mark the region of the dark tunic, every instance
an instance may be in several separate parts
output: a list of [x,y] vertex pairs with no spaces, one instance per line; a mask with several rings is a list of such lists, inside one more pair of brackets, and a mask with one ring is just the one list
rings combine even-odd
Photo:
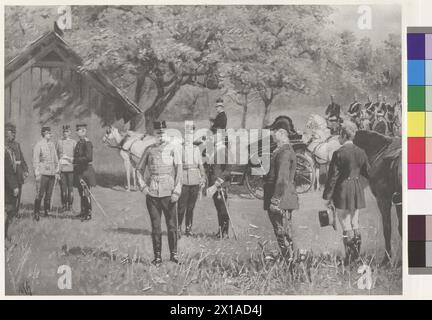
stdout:
[[335,116],[338,120],[340,117],[340,112],[341,108],[339,104],[333,103],[332,103],[328,105],[326,110],[325,113],[326,116],[329,117]]
[[387,122],[383,119],[379,120],[376,120],[374,123],[373,127],[373,131],[377,132],[381,134],[386,135],[388,134],[387,129]]
[[348,112],[349,113],[351,117],[359,117],[361,112],[361,104],[357,102],[353,102],[349,107]]
[[219,113],[218,113],[216,117],[213,121],[213,123],[210,129],[213,133],[217,133],[215,132],[219,129],[226,129],[227,125],[227,117],[225,112],[223,111]]
[[19,162],[21,163],[16,165],[16,173],[18,181],[18,184],[21,185],[24,183],[24,173],[28,173],[28,167],[25,160],[19,143],[15,141],[14,141],[10,143],[8,143],[8,147],[12,150],[15,156],[15,161],[21,161]]
[[297,192],[294,183],[294,179],[296,167],[296,155],[290,144],[284,144],[273,151],[270,160],[270,168],[268,173],[264,178],[264,210],[269,210],[271,199],[273,198],[280,200],[280,209],[298,209],[299,206]]
[[360,175],[362,175],[366,178],[368,178],[368,171],[369,167],[366,153],[360,148],[351,143],[345,143],[342,147],[333,153],[333,156],[330,164],[328,176],[323,195],[324,200],[333,200],[334,204],[337,209],[352,210],[365,208],[365,204],[364,187],[361,182]]
[[5,206],[6,212],[14,212],[16,209],[16,203],[17,197],[14,197],[13,190],[19,187],[19,178],[16,170],[17,166],[14,166],[14,161],[13,156],[10,151],[5,148],[4,169],[5,183],[4,187],[5,193],[4,191],[5,197]]
[[80,139],[77,143],[74,150],[73,162],[74,166],[74,187],[80,187],[80,179],[83,179],[90,188],[96,186],[96,178],[94,169],[92,165],[93,157],[93,147],[91,142],[87,139]]

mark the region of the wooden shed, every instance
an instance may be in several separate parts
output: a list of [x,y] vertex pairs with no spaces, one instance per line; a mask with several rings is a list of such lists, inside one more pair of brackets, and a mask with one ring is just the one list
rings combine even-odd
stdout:
[[[104,126],[118,121],[127,122],[142,111],[103,74],[96,71],[79,72],[79,68],[82,64],[82,59],[58,34],[53,31],[45,34],[22,50],[20,54],[7,63],[5,67],[5,93],[4,116],[5,122],[13,122],[17,127],[17,140],[21,143],[26,160],[30,165],[33,145],[41,138],[40,132],[41,126],[51,126],[56,140],[60,138],[63,125],[68,124],[74,128],[77,123],[83,122],[89,124],[89,137],[92,141],[95,149],[94,162],[97,171],[113,171],[113,158],[117,160],[115,151],[102,145],[101,139],[104,133]],[[120,162],[117,169],[122,167]]]

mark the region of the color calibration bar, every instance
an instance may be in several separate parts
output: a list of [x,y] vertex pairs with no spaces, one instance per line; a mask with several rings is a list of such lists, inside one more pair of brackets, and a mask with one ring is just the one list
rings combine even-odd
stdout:
[[408,215],[408,258],[409,274],[432,274],[432,215]]

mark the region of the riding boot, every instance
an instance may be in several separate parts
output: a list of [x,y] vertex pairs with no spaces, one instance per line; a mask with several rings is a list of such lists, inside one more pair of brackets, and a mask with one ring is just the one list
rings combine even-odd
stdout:
[[86,202],[86,198],[85,196],[81,196],[80,199],[80,205],[81,209],[79,214],[77,216],[78,218],[82,218],[86,216],[87,205],[86,204],[87,200]]
[[41,200],[37,199],[36,199],[34,203],[34,210],[33,217],[35,221],[39,221],[40,217],[40,212]]
[[61,194],[61,200],[62,206],[61,211],[63,212],[67,210],[67,199],[66,194],[62,189]]
[[67,211],[71,211],[72,210],[73,198],[73,194],[71,194],[73,193],[69,194],[67,204]]
[[158,266],[162,263],[161,255],[162,243],[162,234],[157,234],[153,233],[152,235],[152,239],[154,254],[155,259],[151,263],[155,265]]
[[360,230],[356,229],[354,231],[354,243],[355,259],[357,259],[360,255],[361,246],[362,240]]
[[44,212],[43,216],[46,217],[49,215],[50,209],[50,201],[51,203],[50,199],[45,198],[44,201]]
[[159,252],[155,252],[155,257],[153,261],[151,263],[157,267],[161,265],[162,263],[161,253]]
[[343,234],[343,240],[345,251],[344,265],[346,266],[350,265],[353,260],[354,253],[353,251],[355,250],[354,245],[354,241],[353,232],[351,231],[344,231]]

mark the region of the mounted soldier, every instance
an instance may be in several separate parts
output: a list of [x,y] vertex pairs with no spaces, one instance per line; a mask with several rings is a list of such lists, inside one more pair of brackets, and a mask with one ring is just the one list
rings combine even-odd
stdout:
[[328,128],[330,129],[332,135],[337,135],[339,130],[340,122],[341,124],[341,119],[340,115],[341,109],[340,105],[334,102],[334,96],[330,94],[330,98],[331,102],[327,107],[325,113],[325,120],[326,118],[328,124]]
[[77,217],[81,218],[81,221],[91,220],[92,216],[92,204],[90,192],[91,188],[96,186],[96,175],[92,164],[93,160],[93,146],[91,141],[87,137],[87,124],[78,124],[76,128],[79,139],[74,149],[73,157],[74,173],[74,185],[79,191],[81,208],[80,213]]
[[29,174],[29,170],[26,162],[23,155],[20,145],[16,140],[16,126],[11,123],[5,123],[5,147],[11,154],[15,162],[14,166],[16,169],[16,175],[18,187],[18,194],[16,198],[16,212],[17,214],[20,206],[22,190],[22,186]]
[[373,124],[372,130],[379,133],[384,135],[388,135],[388,126],[383,109],[382,110],[381,108],[376,111],[375,116],[376,118]]
[[357,97],[355,93],[354,95],[354,100],[350,105],[347,112],[350,119],[353,123],[357,124],[358,127],[360,127],[361,117],[361,104],[357,101]]
[[[162,241],[161,218],[163,212],[167,226],[168,242],[170,253],[170,262],[179,263],[177,251],[178,232],[177,211],[177,202],[180,196],[182,188],[182,178],[183,174],[181,153],[177,145],[169,142],[165,129],[167,128],[165,121],[158,121],[153,123],[153,127],[158,141],[154,144],[148,147],[142,156],[137,166],[138,180],[140,189],[146,196],[146,203],[152,226],[152,239],[154,255],[153,265],[158,266],[162,264]],[[146,176],[146,169],[149,174]]]

